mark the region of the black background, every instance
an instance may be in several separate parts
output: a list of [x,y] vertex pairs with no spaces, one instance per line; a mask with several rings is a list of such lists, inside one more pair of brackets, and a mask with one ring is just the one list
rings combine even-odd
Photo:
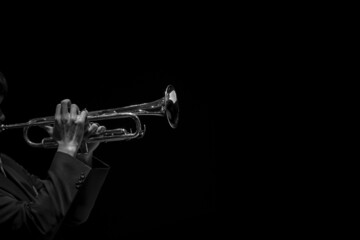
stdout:
[[[1,49],[0,71],[5,75],[9,86],[9,94],[1,106],[6,116],[5,124],[25,122],[33,118],[54,115],[56,104],[67,97],[81,109],[85,108],[89,111],[125,106],[153,101],[163,97],[166,86],[171,83],[176,89],[180,106],[179,125],[177,129],[171,129],[165,118],[155,117],[143,117],[142,122],[146,125],[147,130],[143,139],[126,142],[102,143],[95,153],[96,156],[110,165],[111,169],[88,221],[71,233],[72,238],[101,237],[101,239],[115,239],[122,236],[190,236],[211,236],[218,231],[215,205],[216,197],[215,160],[213,156],[211,101],[209,70],[204,62],[203,43],[192,30],[186,34],[181,31],[171,31],[156,37],[153,31],[132,30],[134,34],[121,34],[101,28],[94,32],[89,28],[79,28],[63,29],[59,27],[55,30],[46,31],[27,26],[26,31],[22,30],[16,39],[11,38]],[[15,159],[30,171],[42,177],[46,176],[46,171],[56,150],[30,148],[24,141],[21,130],[4,131],[0,137],[1,151]],[[119,120],[101,123],[108,127],[132,127],[131,121]],[[41,138],[44,134],[41,129],[32,129],[34,139]]]

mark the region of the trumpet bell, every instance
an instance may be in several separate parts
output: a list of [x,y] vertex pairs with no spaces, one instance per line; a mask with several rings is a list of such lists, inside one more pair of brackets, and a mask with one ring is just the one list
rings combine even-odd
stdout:
[[179,116],[179,105],[178,100],[174,87],[171,85],[170,85],[166,88],[165,95],[165,106],[167,119],[169,123],[172,128],[176,128],[178,124]]

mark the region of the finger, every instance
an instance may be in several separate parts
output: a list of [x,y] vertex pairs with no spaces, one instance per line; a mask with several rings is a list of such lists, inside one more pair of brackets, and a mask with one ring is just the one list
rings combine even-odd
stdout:
[[99,124],[97,123],[91,123],[89,129],[90,132],[96,132],[99,127]]
[[78,143],[81,143],[83,138],[84,138],[85,128],[84,130],[85,124],[85,123],[87,116],[87,111],[85,110],[81,112],[80,115],[77,115],[77,120],[75,122],[76,126],[76,130],[75,139]]
[[95,123],[90,123],[88,128],[87,131],[87,136],[89,136],[93,134],[97,131],[99,124]]
[[61,102],[61,118],[62,122],[68,123],[70,120],[69,108],[71,107],[71,101],[68,99],[66,99]]
[[46,126],[48,125],[44,126],[45,130],[49,133],[48,134],[52,136],[54,131],[54,128],[50,126]]
[[87,118],[88,112],[87,110],[82,110],[84,111],[81,111],[80,115],[77,116],[77,119],[75,123],[80,124],[86,125],[85,124],[85,122]]
[[75,122],[77,120],[77,116],[79,113],[79,109],[77,105],[75,104],[71,104],[70,117],[70,121]]
[[61,104],[57,104],[56,109],[55,116],[55,120],[59,125],[61,122]]
[[105,132],[106,131],[106,127],[104,126],[99,126],[97,129],[96,134],[101,134]]
[[45,130],[48,134],[52,136],[53,134],[53,127],[46,125],[44,126],[42,125],[38,126]]

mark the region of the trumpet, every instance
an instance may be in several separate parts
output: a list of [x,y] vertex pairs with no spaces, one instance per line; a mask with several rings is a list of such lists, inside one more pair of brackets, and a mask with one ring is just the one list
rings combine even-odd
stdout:
[[[94,111],[88,113],[87,119],[92,122],[106,120],[130,118],[135,122],[136,131],[128,130],[124,128],[119,128],[107,130],[103,133],[101,135],[89,137],[86,141],[87,143],[100,142],[107,142],[131,140],[140,138],[144,136],[146,129],[145,125],[142,126],[139,116],[157,116],[166,117],[171,128],[177,128],[179,117],[179,107],[177,95],[175,89],[172,85],[168,85],[162,98],[152,102],[116,108]],[[57,143],[52,137],[44,138],[39,142],[34,142],[29,139],[28,132],[30,128],[36,126],[40,127],[45,126],[54,125],[55,117],[50,115],[49,117],[37,118],[32,119],[24,123],[10,124],[6,125],[4,124],[0,125],[0,132],[6,130],[23,128],[23,136],[26,142],[32,147],[55,148],[59,145]]]

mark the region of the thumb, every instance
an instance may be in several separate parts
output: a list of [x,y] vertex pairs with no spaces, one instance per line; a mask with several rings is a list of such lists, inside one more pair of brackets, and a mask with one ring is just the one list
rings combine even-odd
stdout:
[[88,149],[89,153],[93,153],[98,146],[99,146],[100,142],[95,142],[91,143],[88,143]]
[[46,125],[42,126],[39,126],[46,131],[47,131],[48,134],[52,136],[53,134],[53,130],[54,128],[50,126]]

